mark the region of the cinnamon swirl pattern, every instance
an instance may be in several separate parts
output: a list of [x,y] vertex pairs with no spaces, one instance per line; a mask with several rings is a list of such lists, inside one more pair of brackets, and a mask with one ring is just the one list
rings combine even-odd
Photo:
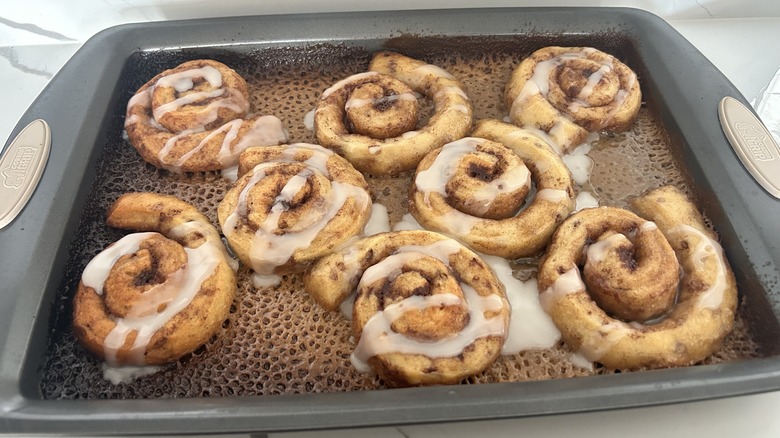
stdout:
[[277,145],[287,141],[287,136],[281,121],[274,116],[247,115],[249,108],[247,85],[242,77],[224,64],[211,60],[195,60],[186,62],[172,69],[162,72],[143,85],[128,102],[125,128],[130,142],[138,151],[144,160],[159,168],[178,173],[187,172],[220,170],[235,166],[242,151],[251,146]]
[[[360,171],[378,175],[393,174],[413,169],[428,152],[446,143],[463,137],[470,131],[473,115],[473,106],[458,80],[441,68],[392,52],[380,52],[375,55],[369,67],[371,71],[350,76],[324,91],[315,111],[314,128],[318,142],[345,157]],[[425,126],[418,128],[418,104],[415,92],[433,100],[435,111]]]
[[398,231],[368,237],[343,250],[329,255],[318,261],[306,275],[305,286],[308,293],[326,308],[335,309],[355,291],[352,324],[357,345],[351,360],[358,370],[366,372],[372,369],[390,386],[406,386],[456,383],[485,369],[499,356],[507,334],[510,310],[502,286],[491,269],[474,253],[455,241],[437,233],[425,231]]
[[564,341],[588,360],[601,363],[608,368],[623,369],[654,368],[694,364],[715,352],[733,326],[737,301],[736,282],[719,245],[692,203],[676,188],[670,186],[657,189],[634,200],[631,205],[644,219],[626,210],[609,207],[585,209],[569,217],[555,233],[539,272],[540,300],[560,330]]
[[641,89],[635,73],[627,66],[612,56],[593,48],[583,47],[548,47],[538,50],[520,63],[513,72],[505,90],[505,103],[510,112],[510,118],[516,125],[542,129],[549,134],[565,153],[584,141],[589,132],[604,131],[617,132],[627,130],[635,118],[641,105]]
[[240,157],[238,180],[218,206],[218,218],[224,234],[240,261],[253,269],[256,274],[267,275],[299,269],[304,264],[325,255],[362,231],[371,213],[371,200],[365,179],[346,160],[329,150],[313,144],[298,143],[290,145],[247,149]]
[[[472,136],[449,143],[427,155],[419,165],[410,189],[410,213],[427,229],[442,232],[463,242],[476,251],[508,258],[515,258],[536,255],[545,247],[556,228],[574,208],[575,191],[570,173],[563,161],[546,143],[530,132],[496,120],[480,120]],[[527,196],[533,186],[533,196]]]
[[230,259],[216,230],[204,216],[189,204],[171,196],[148,193],[132,193],[121,196],[111,208],[107,220],[109,226],[145,232],[130,234],[110,246],[91,260],[84,271],[74,299],[73,323],[75,335],[86,348],[112,366],[127,365],[158,365],[176,360],[207,342],[221,328],[236,293],[236,276]]

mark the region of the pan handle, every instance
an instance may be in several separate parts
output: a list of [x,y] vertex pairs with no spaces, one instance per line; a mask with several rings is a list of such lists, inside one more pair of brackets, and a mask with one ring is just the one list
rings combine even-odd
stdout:
[[762,122],[744,105],[733,97],[727,96],[719,102],[718,113],[722,128],[730,144],[744,166],[757,182],[773,197],[780,199],[780,148],[777,143]]
[[22,210],[34,192],[40,180],[49,157],[51,142],[51,132],[48,123],[42,119],[37,119],[26,126],[8,146],[0,157],[0,230],[9,224]]

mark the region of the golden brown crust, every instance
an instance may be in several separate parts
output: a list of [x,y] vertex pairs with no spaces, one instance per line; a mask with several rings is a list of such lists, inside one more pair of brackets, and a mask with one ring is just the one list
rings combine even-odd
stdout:
[[[324,92],[315,110],[315,133],[319,143],[338,152],[345,157],[360,171],[375,174],[394,174],[414,168],[424,155],[448,142],[461,138],[467,134],[472,124],[473,108],[460,83],[445,71],[439,68],[393,52],[377,52],[369,67],[371,71],[349,77]],[[424,127],[414,130],[417,123],[417,104],[413,91],[434,100],[435,113]],[[345,124],[345,118],[351,121]]]
[[[137,249],[125,253],[113,263],[103,286],[92,287],[91,273],[100,267],[87,268],[74,298],[73,324],[76,337],[90,352],[114,365],[158,365],[173,361],[193,351],[208,341],[221,327],[228,314],[236,292],[236,277],[217,232],[208,219],[187,203],[171,196],[148,193],[132,193],[121,196],[113,205],[109,214],[109,223],[115,227],[140,231],[157,231],[161,233],[142,233],[125,237],[131,239],[138,235]],[[152,327],[148,325],[134,325],[154,295],[171,294],[179,296],[177,276],[186,269],[193,275],[206,275],[201,283],[195,284],[194,295],[185,307],[170,316],[158,330],[154,331],[147,343],[134,347],[139,331],[131,329],[124,338],[119,337],[121,348],[113,349],[107,341],[108,337],[119,334],[119,321],[130,327]],[[163,300],[150,315],[164,313],[168,306],[176,306],[175,302]],[[194,272],[212,265],[209,272]],[[194,263],[204,262],[189,269],[188,262]]]
[[218,209],[220,225],[233,250],[242,262],[260,274],[269,274],[299,269],[305,264],[325,255],[362,231],[370,216],[371,202],[367,184],[363,176],[344,159],[331,151],[316,145],[299,143],[291,145],[256,148],[251,148],[243,153],[240,159],[239,178],[220,203]]
[[[565,221],[556,232],[539,272],[540,299],[562,333],[562,337],[572,349],[610,368],[625,369],[668,367],[694,364],[715,352],[733,326],[737,302],[736,282],[720,247],[704,224],[701,216],[684,194],[674,187],[662,187],[634,200],[631,206],[648,221],[625,210],[608,207],[582,210]],[[587,278],[581,282],[579,269],[587,257],[604,258],[608,262],[594,275],[606,277],[614,284],[622,285],[623,280],[614,277],[637,275],[636,288],[659,287],[646,293],[649,299],[634,305],[650,307],[659,296],[666,296],[660,300],[668,302],[668,282],[678,276],[677,260],[668,256],[666,247],[670,247],[676,255],[683,275],[675,286],[677,297],[669,309],[661,307],[640,315],[638,320],[631,320],[632,315],[613,316],[597,303],[601,298],[593,296],[594,289]],[[612,249],[600,247],[599,238],[614,240],[616,234],[622,235]],[[657,316],[658,311],[663,313],[657,321],[645,322],[646,318]],[[633,244],[633,254],[626,252],[626,240]],[[621,291],[607,299],[622,301]],[[605,252],[613,251],[613,256],[603,256]]]
[[249,109],[247,85],[241,76],[224,64],[211,60],[192,60],[159,74],[142,86],[128,102],[125,126],[130,143],[136,148],[143,159],[156,167],[176,172],[207,171],[224,169],[235,165],[241,151],[251,146],[276,145],[287,141],[287,137],[280,120],[274,116],[246,115]]
[[[305,289],[316,301],[328,309],[334,310],[355,291],[352,325],[358,343],[352,362],[365,360],[389,386],[405,386],[455,383],[486,368],[497,358],[505,339],[509,316],[509,307],[501,284],[487,265],[475,254],[453,240],[429,231],[402,231],[380,234],[362,239],[345,249],[322,258],[305,275]],[[444,347],[448,340],[460,337],[467,339],[463,343]],[[373,344],[377,336],[386,336],[390,333],[381,345]],[[468,336],[477,332],[476,325],[484,328],[483,335]]]
[[[436,163],[442,148],[432,152],[420,163],[410,190],[409,211],[425,228],[445,233],[458,239],[477,251],[509,258],[516,258],[535,255],[543,250],[556,228],[574,208],[575,189],[569,170],[558,155],[543,141],[531,132],[503,122],[488,119],[478,121],[473,137],[450,143],[444,149],[462,148],[465,153],[458,158],[446,156],[439,159],[453,164],[449,179],[439,169],[430,167]],[[495,187],[512,187],[511,180],[520,173],[518,166],[527,167],[536,189],[535,197],[527,200],[524,191],[496,195],[496,212],[489,208],[482,214],[467,205],[484,205],[485,200],[475,201],[472,193],[459,194],[460,186],[467,186],[485,193],[497,193],[504,190]],[[447,181],[442,190],[431,190],[427,182],[431,178]],[[464,148],[466,141],[474,146]]]
[[549,133],[565,153],[584,141],[589,131],[607,131],[618,132],[627,130],[633,122],[641,105],[641,89],[635,74],[630,68],[609,54],[588,47],[547,47],[538,50],[520,63],[513,72],[505,90],[505,103],[512,121],[517,125],[538,128]]

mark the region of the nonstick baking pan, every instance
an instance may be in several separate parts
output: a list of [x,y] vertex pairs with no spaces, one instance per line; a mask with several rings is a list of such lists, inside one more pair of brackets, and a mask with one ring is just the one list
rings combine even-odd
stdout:
[[[780,390],[780,231],[780,204],[749,175],[728,143],[718,119],[718,103],[728,95],[746,104],[738,90],[699,52],[663,20],[640,10],[604,8],[538,8],[451,10],[244,17],[122,25],[102,32],[88,41],[60,71],[20,120],[11,138],[32,121],[43,118],[51,128],[51,154],[40,181],[26,207],[0,234],[0,432],[78,434],[202,433],[293,430],[517,417],[644,406]],[[81,401],[79,393],[68,397],[48,397],[41,384],[51,373],[52,340],[68,329],[67,299],[61,291],[69,272],[69,259],[92,206],[95,182],[103,169],[104,146],[121,138],[125,104],[133,91],[157,72],[190,58],[213,57],[237,62],[266,53],[291,53],[299,62],[328,64],[326,53],[355,51],[368,54],[385,47],[412,55],[435,51],[488,51],[514,44],[530,48],[546,45],[588,45],[617,49],[639,74],[647,102],[662,123],[699,206],[719,234],[740,287],[740,314],[756,344],[756,354],[744,360],[716,361],[689,367],[534,381],[358,391],[306,392],[276,395],[205,394],[183,397],[161,395],[131,399],[107,395]]]

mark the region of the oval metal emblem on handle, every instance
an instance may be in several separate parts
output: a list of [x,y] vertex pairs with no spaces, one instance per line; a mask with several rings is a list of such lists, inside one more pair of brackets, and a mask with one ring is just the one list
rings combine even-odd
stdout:
[[761,186],[775,198],[780,199],[780,148],[762,122],[747,108],[735,98],[727,96],[722,99],[719,105],[718,112],[722,128],[732,147],[744,166]]
[[44,120],[38,119],[27,125],[8,146],[0,159],[0,230],[8,225],[22,210],[32,195],[37,186],[49,157],[51,142],[51,134],[49,126]]

